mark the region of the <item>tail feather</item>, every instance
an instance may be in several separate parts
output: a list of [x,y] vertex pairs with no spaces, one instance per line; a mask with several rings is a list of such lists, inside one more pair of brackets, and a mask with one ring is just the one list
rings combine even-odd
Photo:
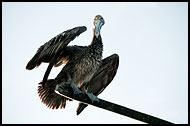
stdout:
[[41,83],[39,83],[38,89],[38,93],[41,100],[46,106],[52,109],[56,109],[61,108],[59,109],[65,108],[66,104],[66,102],[67,98],[63,97],[64,96],[58,95],[58,94],[54,92],[55,87],[57,83],[56,82],[54,79],[49,79],[46,83],[45,87],[43,88]]
[[77,115],[79,115],[88,105],[87,104],[79,103],[79,105],[77,109]]

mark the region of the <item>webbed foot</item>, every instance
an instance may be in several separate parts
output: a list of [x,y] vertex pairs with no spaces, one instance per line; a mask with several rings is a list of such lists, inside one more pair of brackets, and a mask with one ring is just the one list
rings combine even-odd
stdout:
[[97,96],[93,95],[93,93],[86,93],[88,97],[89,97],[93,104],[96,100],[96,102],[99,102],[99,100]]

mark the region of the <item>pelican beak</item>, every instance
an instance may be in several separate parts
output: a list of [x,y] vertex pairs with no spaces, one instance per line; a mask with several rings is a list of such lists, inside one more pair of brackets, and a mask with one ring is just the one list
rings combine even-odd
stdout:
[[96,20],[95,27],[95,35],[97,39],[100,34],[100,30],[103,24],[102,20]]

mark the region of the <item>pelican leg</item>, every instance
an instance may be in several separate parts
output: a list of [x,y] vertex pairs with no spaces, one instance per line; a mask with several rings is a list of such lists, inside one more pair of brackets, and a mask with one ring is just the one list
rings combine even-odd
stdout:
[[80,88],[82,91],[83,92],[88,92],[86,90],[88,83],[84,82]]
[[77,87],[75,83],[74,84],[72,81],[71,86],[75,95],[80,94],[83,92],[87,94],[87,95],[90,99],[92,102],[92,103],[96,101],[99,102],[99,100],[97,96],[93,95],[93,93],[90,93],[86,92],[86,88],[85,88],[87,84],[88,83],[83,84],[82,89],[82,91]]
[[74,84],[72,81],[70,85],[73,90],[74,94],[81,94],[83,92],[80,90],[79,89],[76,85],[75,82]]
[[74,82],[73,83],[70,75],[71,74],[67,74],[67,85],[68,83],[73,90],[74,94],[79,94],[83,92],[79,90],[79,89]]
[[99,101],[98,97],[93,94],[94,93],[88,93],[86,90],[86,86],[87,88],[88,83],[85,82],[85,84],[84,82],[81,88],[82,92],[86,93],[88,97],[89,97],[92,102],[92,103],[96,101],[99,102]]

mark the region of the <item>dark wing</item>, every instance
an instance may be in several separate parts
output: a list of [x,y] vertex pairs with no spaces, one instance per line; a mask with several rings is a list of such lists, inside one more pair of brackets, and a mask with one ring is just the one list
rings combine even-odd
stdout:
[[[110,56],[104,59],[103,59],[101,67],[99,69],[93,77],[91,81],[88,83],[87,88],[87,92],[92,93],[97,96],[98,95],[109,85],[115,76],[119,65],[119,56],[116,54],[114,54]],[[77,109],[77,115],[79,115],[87,105],[82,103],[79,103],[79,105]]]
[[[63,97],[64,96],[59,95],[54,91],[56,86],[56,85],[61,82],[56,81],[58,80],[52,79],[48,79],[46,83],[44,87],[43,87],[42,83],[39,83],[38,89],[38,93],[42,102],[48,107],[52,109],[65,108],[67,98]],[[75,55],[79,54],[82,51],[88,47],[84,46],[79,46],[73,45],[75,46],[67,46],[64,52],[65,53],[60,54],[59,58],[58,56],[59,62],[58,61],[56,65],[61,65],[62,63],[61,59],[62,57],[66,57],[67,56],[70,60],[72,57],[76,57]]]
[[[51,61],[55,56],[56,55],[58,56],[63,50],[64,52],[65,47],[69,44],[69,42],[73,40],[87,29],[85,26],[81,26],[70,29],[61,33],[47,42],[38,49],[36,53],[33,57],[28,63],[26,67],[27,70],[31,70],[36,67],[40,65],[42,62],[46,62],[47,63]],[[67,60],[67,58],[64,59]],[[63,61],[63,56],[62,59]],[[56,63],[56,60],[55,61]]]

